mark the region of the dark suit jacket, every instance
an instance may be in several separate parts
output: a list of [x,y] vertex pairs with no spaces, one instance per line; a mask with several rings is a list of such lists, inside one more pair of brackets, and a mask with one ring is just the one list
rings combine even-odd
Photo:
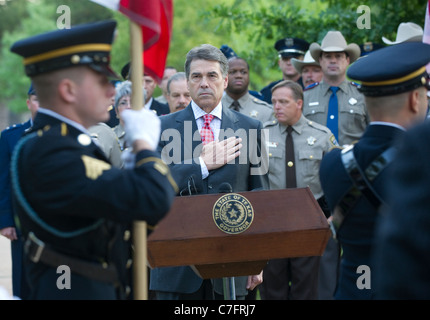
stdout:
[[[201,139],[192,109],[191,104],[183,110],[161,117],[162,127],[162,133],[158,149],[161,153],[164,161],[168,164],[180,190],[187,190],[188,179],[192,176],[198,191],[192,194],[210,194],[220,192],[220,185],[226,182],[230,184],[233,192],[248,191],[256,189],[268,189],[267,174],[257,175],[250,174],[252,169],[258,171],[256,161],[251,162],[249,157],[256,152],[260,152],[260,131],[262,127],[262,123],[223,106],[221,128],[219,140],[223,139],[222,131],[224,128],[226,136],[242,135],[255,129],[257,140],[249,138],[247,142],[242,138],[244,146],[241,150],[241,156],[235,159],[234,163],[229,163],[216,170],[212,170],[206,179],[202,179],[201,168],[198,158],[201,146]],[[188,267],[179,267],[157,268],[151,270],[150,289],[159,291],[183,293],[191,293],[197,291],[202,283],[202,279],[196,275],[192,269]],[[236,283],[236,295],[246,295],[245,285],[247,277],[238,277]],[[218,280],[215,285],[217,291],[222,294]]]
[[[365,265],[371,267],[371,254],[374,238],[374,228],[378,215],[378,211],[366,198],[362,197],[347,215],[337,233],[338,238],[343,250],[338,286],[335,295],[336,299],[372,299],[373,289],[358,289],[357,284],[357,279],[361,274],[356,272],[359,265]],[[352,185],[351,180],[341,161],[341,149],[334,149],[323,157],[320,168],[320,181],[331,213]],[[357,162],[363,170],[384,151],[394,144],[396,139],[405,132],[397,127],[382,125],[369,125],[360,140],[355,144],[353,152]],[[388,175],[388,166],[378,176],[373,183],[374,188],[379,195],[384,198],[384,192],[385,182]]]
[[150,108],[152,110],[156,111],[156,112],[158,116],[165,115],[170,113],[170,110],[168,105],[160,102],[153,98],[152,101]]
[[400,142],[398,155],[393,164],[386,182],[388,209],[384,210],[376,229],[375,249],[373,257],[373,265],[372,274],[375,278],[371,285],[375,287],[377,299],[430,300],[430,256],[429,252],[430,242],[430,167],[429,163],[430,155],[430,124],[427,119],[425,123],[410,129],[404,134]]

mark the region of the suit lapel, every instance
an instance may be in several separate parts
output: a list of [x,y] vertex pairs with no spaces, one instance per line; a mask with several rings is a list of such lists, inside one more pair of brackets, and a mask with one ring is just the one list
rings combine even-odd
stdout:
[[184,147],[184,155],[193,155],[193,151],[201,144],[201,137],[198,131],[197,123],[196,122],[192,108],[190,103],[183,111],[179,111],[176,120],[178,129],[181,134],[182,144]]
[[238,128],[238,121],[239,121],[235,113],[233,112],[228,108],[223,106],[221,125],[220,129],[221,129],[220,133],[219,140],[222,140],[229,137],[235,136],[235,133]]

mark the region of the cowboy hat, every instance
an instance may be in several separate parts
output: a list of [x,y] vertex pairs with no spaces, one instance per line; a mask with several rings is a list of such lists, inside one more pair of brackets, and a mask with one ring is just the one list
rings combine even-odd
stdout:
[[319,63],[314,60],[311,55],[309,50],[307,50],[303,60],[301,60],[294,58],[291,59],[291,62],[296,70],[300,73],[302,72],[302,68],[307,65],[320,66]]
[[315,42],[311,44],[309,50],[311,54],[315,61],[319,61],[319,58],[322,52],[346,52],[348,55],[351,63],[355,61],[360,55],[360,49],[358,45],[354,43],[347,45],[346,41],[340,31],[329,31],[323,39],[321,45]]
[[392,45],[408,41],[420,41],[421,43],[423,36],[423,29],[418,25],[412,22],[403,22],[405,23],[400,23],[397,30],[396,40],[391,42],[388,38],[382,37],[383,42],[389,45]]

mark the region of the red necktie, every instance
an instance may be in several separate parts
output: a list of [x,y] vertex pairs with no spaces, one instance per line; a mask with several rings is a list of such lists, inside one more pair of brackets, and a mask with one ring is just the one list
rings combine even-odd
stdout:
[[203,116],[204,122],[203,126],[200,132],[201,137],[204,145],[212,141],[214,141],[214,134],[210,126],[210,123],[214,117],[214,116],[210,114],[206,114]]

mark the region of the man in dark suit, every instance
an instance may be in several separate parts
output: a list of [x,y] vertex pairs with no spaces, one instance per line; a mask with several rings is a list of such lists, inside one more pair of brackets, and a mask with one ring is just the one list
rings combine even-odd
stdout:
[[26,103],[32,117],[24,123],[13,125],[2,131],[0,138],[0,234],[11,241],[12,269],[12,283],[13,295],[22,299],[27,299],[29,292],[28,284],[25,278],[22,266],[23,246],[23,241],[21,231],[16,228],[12,206],[12,201],[10,179],[10,162],[13,150],[18,141],[28,129],[32,126],[33,120],[39,107],[39,103],[36,93],[32,84],[31,84],[27,94],[28,96]]
[[[145,104],[144,106],[146,109],[154,111],[158,116],[164,115],[170,113],[170,110],[168,104],[157,101],[157,99],[153,98],[153,93],[157,85],[157,84],[154,78],[148,74],[145,73],[143,79],[143,84],[146,91],[146,98],[144,102]],[[126,80],[130,80],[132,70],[130,62],[123,66],[121,73],[122,77]]]
[[49,32],[18,41],[11,46],[11,51],[23,57],[26,73],[32,80],[39,99],[40,106],[31,131],[19,141],[14,150],[11,163],[11,174],[14,210],[17,214],[25,242],[24,268],[30,287],[30,299],[92,299],[96,300],[125,299],[132,297],[132,268],[131,223],[135,220],[144,220],[150,225],[155,225],[168,212],[177,188],[168,169],[155,150],[159,140],[160,122],[156,115],[146,110],[125,110],[122,115],[124,119],[126,136],[133,149],[132,167],[127,170],[122,170],[111,165],[101,149],[92,141],[88,128],[109,118],[108,107],[115,90],[107,77],[117,77],[109,65],[111,48],[116,25],[113,19]]
[[159,116],[164,115],[170,113],[170,111],[169,107],[167,103],[162,103],[157,100],[153,97],[153,93],[155,89],[156,85],[156,82],[154,78],[149,75],[145,74],[143,79],[144,83],[144,88],[147,92],[147,96],[145,102],[145,108],[154,111]]
[[[360,140],[355,144],[343,149],[334,149],[323,158],[320,169],[320,180],[329,207],[332,214],[330,218],[343,251],[340,268],[340,274],[335,299],[374,299],[374,283],[371,279],[375,275],[371,257],[375,241],[375,227],[380,207],[387,204],[386,188],[389,183],[390,167],[394,158],[395,151],[394,147],[396,140],[409,128],[425,119],[427,108],[427,94],[429,77],[424,66],[430,61],[430,45],[411,42],[381,49],[355,62],[347,71],[348,78],[361,82],[360,90],[365,96],[366,104],[371,121]],[[387,263],[382,273],[389,272],[397,264]],[[408,207],[402,207],[402,214],[408,215]],[[399,281],[406,281],[398,275]],[[406,273],[415,272],[410,268]],[[413,233],[414,229],[407,232]]]
[[[228,62],[223,53],[216,47],[209,45],[201,45],[188,52],[185,65],[185,71],[192,100],[190,104],[183,110],[161,117],[162,133],[158,149],[162,153],[162,158],[169,166],[177,182],[182,195],[195,194],[207,194],[223,192],[236,192],[267,188],[267,159],[261,154],[261,122],[229,109],[220,102],[228,82]],[[223,297],[222,279],[202,280],[189,266],[181,267],[156,268],[151,270],[150,289],[156,291],[157,299],[210,299]],[[244,299],[248,290],[254,289],[261,281],[261,274],[247,277],[235,277],[236,299]]]

